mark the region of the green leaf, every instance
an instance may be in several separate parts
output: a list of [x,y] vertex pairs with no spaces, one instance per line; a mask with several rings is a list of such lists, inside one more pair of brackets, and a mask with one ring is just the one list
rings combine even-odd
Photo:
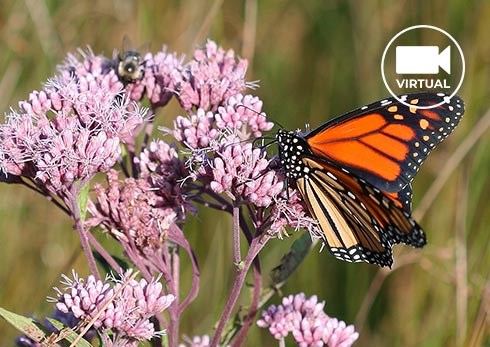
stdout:
[[288,253],[283,256],[279,265],[272,270],[270,275],[272,280],[272,286],[276,286],[286,281],[288,277],[292,274],[301,263],[308,254],[311,248],[312,244],[311,237],[309,233],[303,233],[300,238],[294,241]]
[[[16,314],[0,307],[0,316],[21,332],[36,342],[43,343],[49,343],[50,347],[61,346],[55,342],[65,339],[71,343],[79,336],[70,329],[66,329],[62,323],[52,318],[47,318],[52,325],[57,329],[60,330],[59,337],[61,338],[50,341],[52,334],[53,333],[47,332],[47,328],[43,327],[42,325],[31,318]],[[78,347],[93,347],[89,342],[82,338],[76,345]]]
[[127,146],[125,146],[121,144],[121,155],[123,162],[125,161],[128,155],[128,151],[126,147]]
[[[59,333],[60,339],[61,340],[65,339],[71,343],[80,335],[74,332],[74,331],[70,329],[65,327],[62,323],[56,320],[51,318],[47,318],[47,319],[54,327],[60,331]],[[77,342],[76,346],[79,347],[92,347],[92,345],[86,340],[82,338]]]
[[0,308],[0,316],[4,318],[8,322],[24,334],[33,340],[37,342],[42,342],[46,337],[46,333],[37,325],[40,324],[36,322],[31,318],[25,317],[9,311],[1,307]]
[[89,189],[89,184],[86,184],[80,191],[80,192],[77,198],[78,205],[80,212],[80,216],[82,221],[85,221],[87,212],[88,197]]
[[[102,256],[99,252],[95,251],[91,252],[93,253],[94,257],[97,262],[103,269],[106,273],[110,273],[114,271],[114,270],[109,264]],[[124,259],[115,255],[111,254],[112,257],[120,267],[124,270],[131,268],[130,264]]]

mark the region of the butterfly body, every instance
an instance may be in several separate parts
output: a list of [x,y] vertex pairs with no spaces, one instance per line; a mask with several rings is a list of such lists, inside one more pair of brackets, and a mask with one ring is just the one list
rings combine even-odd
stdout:
[[[392,266],[392,245],[402,243],[422,248],[426,242],[425,234],[411,216],[411,182],[430,150],[454,129],[464,111],[462,102],[457,96],[450,100],[443,94],[420,93],[401,97],[412,106],[406,106],[394,99],[389,99],[374,103],[334,119],[308,134],[279,130],[276,136],[280,162],[287,179],[294,182],[305,202],[311,215],[318,221],[324,242],[336,258],[351,262],[366,262],[384,266]],[[446,103],[433,109],[421,110],[413,107],[417,105],[424,107],[438,104],[442,99]]]

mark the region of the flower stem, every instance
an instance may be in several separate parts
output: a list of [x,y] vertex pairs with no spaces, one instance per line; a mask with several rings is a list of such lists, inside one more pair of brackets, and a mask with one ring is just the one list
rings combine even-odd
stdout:
[[175,244],[169,245],[162,250],[162,260],[158,268],[162,275],[167,286],[168,293],[174,295],[175,299],[173,303],[168,308],[169,320],[167,328],[168,333],[169,347],[176,347],[178,339],[178,319],[180,315],[178,311],[179,303],[180,299],[179,294],[176,290],[177,286],[174,280],[174,266],[173,262],[174,262],[172,251],[169,249],[172,247],[179,247]]
[[262,277],[259,258],[256,258],[253,263],[254,264],[253,271],[253,280],[254,284],[252,300],[248,313],[242,326],[233,340],[231,344],[232,347],[241,346],[248,332],[255,317],[259,303],[260,296],[262,285]]
[[259,252],[271,237],[267,232],[263,235],[256,236],[252,241],[247,255],[243,263],[243,267],[238,269],[231,293],[226,304],[219,322],[214,336],[209,347],[217,347],[220,341],[224,329],[231,315],[233,309],[236,303],[242,288],[244,284],[247,273],[253,261]]
[[80,220],[76,220],[75,224],[75,228],[78,232],[81,244],[86,257],[89,268],[92,274],[97,280],[101,280],[100,274],[97,268],[95,260],[88,240],[87,233],[83,226],[83,223],[80,222]]
[[88,181],[86,182],[82,181],[77,185],[73,185],[71,191],[67,194],[66,203],[68,205],[75,223],[75,228],[79,236],[82,248],[85,254],[89,268],[92,274],[97,280],[101,280],[100,274],[97,268],[94,256],[93,255],[88,238],[86,229],[82,220],[80,208],[78,202],[78,195],[80,191],[80,187],[83,187]]
[[233,209],[233,232],[234,254],[234,261],[236,266],[240,266],[241,264],[241,259],[240,238],[240,209],[238,206],[234,206]]
[[181,316],[179,308],[180,298],[179,294],[180,268],[179,248],[180,247],[176,246],[171,249],[171,273],[173,281],[172,282],[173,291],[175,296],[175,305],[172,309],[172,311],[170,314],[171,318],[170,325],[170,346],[177,346],[179,331],[180,316]]
[[[169,232],[168,238],[182,249],[186,251],[191,261],[192,271],[193,273],[192,278],[191,287],[187,295],[184,300],[180,303],[178,310],[178,313],[180,316],[185,309],[197,296],[199,289],[199,281],[200,277],[199,268],[196,257],[188,241],[182,231],[178,226],[174,224],[170,227]],[[171,280],[175,280],[172,277]]]

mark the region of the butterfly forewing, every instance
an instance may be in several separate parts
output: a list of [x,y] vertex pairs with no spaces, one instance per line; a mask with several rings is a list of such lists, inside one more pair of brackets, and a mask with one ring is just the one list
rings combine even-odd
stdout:
[[[392,98],[374,103],[336,118],[310,133],[305,138],[311,151],[317,156],[346,168],[379,189],[388,192],[398,192],[408,185],[412,180],[430,151],[434,147],[450,134],[458,123],[464,111],[463,101],[456,96],[450,99],[442,94],[420,93],[399,97],[404,101],[412,106],[407,106]],[[420,109],[415,106],[425,107],[437,104],[441,102],[445,102],[433,109]]]

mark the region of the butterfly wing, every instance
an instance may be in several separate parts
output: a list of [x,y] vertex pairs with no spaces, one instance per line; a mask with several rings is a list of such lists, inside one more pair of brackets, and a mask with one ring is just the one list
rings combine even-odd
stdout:
[[296,184],[310,212],[318,221],[324,236],[324,241],[335,257],[342,260],[352,262],[366,262],[383,266],[391,266],[393,261],[391,247],[394,243],[402,242],[417,247],[421,247],[426,244],[425,234],[402,205],[397,204],[391,197],[344,169],[340,169],[304,156],[302,163],[307,169],[308,174],[297,177]]
[[412,184],[410,183],[397,192],[387,192],[383,191],[383,194],[393,202],[397,207],[410,214],[412,210]]
[[[316,218],[323,233],[325,243],[334,255],[341,260],[353,262],[363,261],[383,266],[392,266],[392,244],[405,243],[420,248],[426,244],[425,234],[411,216],[411,181],[432,149],[452,132],[464,112],[464,104],[459,97],[449,98],[443,94],[421,93],[399,97],[411,106],[406,106],[394,98],[383,100],[350,112],[331,121],[303,137],[297,133],[280,130],[276,136],[279,147],[280,162],[288,179],[294,180],[312,216]],[[414,106],[432,106],[444,102],[433,109],[419,109]]]
[[[450,99],[445,94],[419,93],[399,97],[412,107],[406,106],[394,98],[383,100],[358,109],[336,118],[310,133],[305,138],[310,149],[316,157],[340,167],[344,167],[380,190],[387,192],[399,192],[410,183],[431,150],[439,143],[450,134],[459,122],[464,110],[464,103],[459,97],[455,96]],[[419,109],[414,106],[426,107],[440,103],[444,103],[432,109]],[[411,198],[411,188],[407,188]]]

